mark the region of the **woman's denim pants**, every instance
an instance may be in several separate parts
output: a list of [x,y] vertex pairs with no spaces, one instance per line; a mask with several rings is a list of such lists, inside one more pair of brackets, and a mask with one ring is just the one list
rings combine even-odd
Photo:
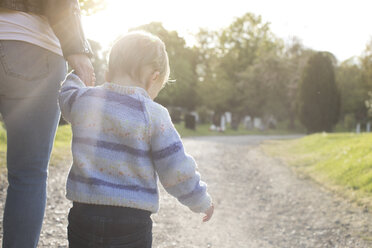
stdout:
[[46,201],[47,168],[60,115],[57,100],[59,87],[66,74],[66,63],[64,58],[40,47],[21,41],[13,41],[1,40],[0,45],[0,112],[3,118],[7,132],[7,153],[8,185],[3,221],[3,248],[28,248],[37,247],[45,209]]

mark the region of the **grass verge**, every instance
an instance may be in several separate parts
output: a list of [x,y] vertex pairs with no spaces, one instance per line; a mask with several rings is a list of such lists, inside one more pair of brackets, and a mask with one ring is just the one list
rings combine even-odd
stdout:
[[71,156],[71,144],[72,134],[70,125],[63,125],[59,126],[57,131],[53,148],[51,158],[51,165],[52,163],[67,159],[66,158],[66,157]]
[[6,141],[7,143],[6,133],[4,128],[3,125],[0,125],[0,167],[4,167],[6,164]]
[[325,134],[310,135],[300,139],[281,141],[274,141],[266,142],[263,146],[264,151],[270,155],[281,159],[292,167],[298,172],[307,176],[329,189],[350,200],[351,200],[372,210],[372,134],[357,134],[349,133]]

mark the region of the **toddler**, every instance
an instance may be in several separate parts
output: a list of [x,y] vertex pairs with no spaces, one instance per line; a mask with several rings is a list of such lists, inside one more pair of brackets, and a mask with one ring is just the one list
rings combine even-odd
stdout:
[[68,218],[68,239],[70,248],[95,247],[151,247],[152,239],[152,222],[150,216],[159,210],[159,191],[157,185],[158,178],[166,190],[195,213],[206,213],[202,221],[207,221],[211,218],[214,208],[205,183],[201,181],[194,159],[185,152],[179,135],[173,125],[167,109],[153,101],[169,77],[169,62],[164,43],[156,36],[142,32],[130,32],[115,43],[111,49],[106,77],[107,83],[96,87],[86,87],[74,73],[69,74],[62,86],[59,98],[60,107],[65,120],[71,123],[73,136],[72,141],[73,163],[67,179],[67,198],[73,202]]

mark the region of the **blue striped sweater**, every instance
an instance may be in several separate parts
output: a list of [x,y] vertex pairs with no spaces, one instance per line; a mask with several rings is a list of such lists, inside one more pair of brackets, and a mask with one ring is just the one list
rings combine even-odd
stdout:
[[207,192],[205,183],[201,181],[200,175],[196,169],[196,164],[193,158],[185,153],[182,142],[172,123],[167,109],[151,100],[146,91],[138,87],[130,87],[109,83],[95,87],[86,87],[75,74],[69,74],[62,86],[59,97],[59,102],[62,114],[67,121],[71,123],[73,136],[72,143],[73,162],[67,180],[67,198],[73,201],[91,204],[131,207],[150,211],[154,213],[159,210],[159,201],[158,178],[167,191],[194,212],[204,212],[211,206],[211,199]]

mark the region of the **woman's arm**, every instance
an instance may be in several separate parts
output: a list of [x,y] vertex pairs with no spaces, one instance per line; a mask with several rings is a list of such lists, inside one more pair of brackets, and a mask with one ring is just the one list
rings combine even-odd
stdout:
[[75,72],[86,85],[91,86],[94,84],[95,80],[94,69],[89,58],[92,56],[92,51],[90,45],[86,39],[82,28],[79,4],[77,0],[44,0],[44,12],[48,19],[49,23],[60,42],[63,54],[69,64],[75,71]]
[[86,54],[89,58],[92,54],[91,48],[85,37],[82,26],[81,21],[80,11],[79,4],[77,0],[44,0],[44,12],[53,30],[60,42],[64,57],[66,58],[72,54]]

